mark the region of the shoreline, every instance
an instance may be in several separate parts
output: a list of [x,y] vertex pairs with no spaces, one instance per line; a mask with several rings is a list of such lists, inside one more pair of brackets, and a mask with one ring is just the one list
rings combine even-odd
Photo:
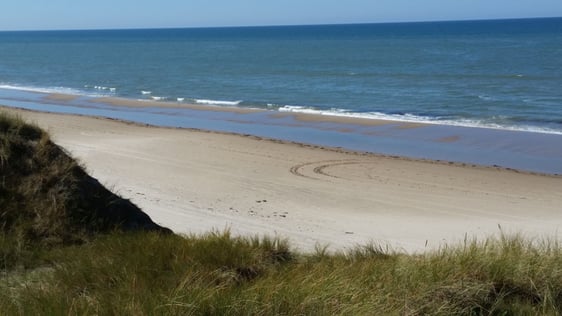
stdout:
[[218,106],[103,97],[103,98],[75,95],[17,91],[3,95],[4,90],[0,89],[0,102],[14,107],[45,112],[73,114],[102,117],[164,127],[190,128],[240,134],[300,143],[313,144],[325,147],[344,148],[351,151],[365,152],[430,160],[449,161],[460,163],[500,167],[544,174],[562,174],[562,135],[473,127],[468,127],[341,116],[288,112],[273,110]]
[[448,127],[455,127],[514,132],[554,135],[562,135],[562,131],[547,129],[528,129],[507,126],[487,125],[477,125],[460,121],[420,119],[413,119],[390,114],[378,113],[344,112],[316,109],[305,107],[288,105],[284,106],[276,105],[272,108],[263,106],[240,106],[237,101],[203,100],[203,103],[185,102],[183,97],[180,102],[165,98],[157,99],[126,96],[92,95],[85,92],[81,93],[50,92],[41,90],[5,86],[0,88],[0,93],[3,90],[35,94],[39,96],[36,100],[47,103],[58,102],[63,102],[63,104],[72,105],[72,101],[83,99],[87,101],[81,104],[100,105],[111,105],[119,107],[145,108],[189,109],[198,111],[219,112],[228,112],[242,114],[261,112],[269,112],[271,118],[294,117],[296,121],[309,122],[325,122],[371,126],[394,124],[399,124],[407,128],[432,125]]
[[95,98],[81,95],[47,94],[38,92],[12,91],[3,96],[0,88],[0,102],[15,107],[45,112],[62,113],[106,117],[157,126],[189,128],[241,134],[328,147],[343,148],[353,151],[366,152],[430,160],[451,161],[468,164],[494,166],[539,173],[562,174],[562,135],[472,127],[466,127],[338,116],[275,111],[271,110],[204,105],[191,105],[180,103],[112,98]]
[[[236,136],[261,141],[265,141],[277,144],[291,145],[306,148],[323,150],[343,154],[362,156],[370,156],[375,158],[392,159],[414,162],[418,162],[448,166],[464,167],[485,170],[498,170],[522,174],[558,178],[562,178],[562,174],[537,172],[526,170],[500,166],[501,165],[492,165],[474,164],[462,162],[433,159],[419,158],[373,152],[348,149],[342,147],[326,146],[320,145],[260,136],[255,135],[198,128],[161,126],[145,123],[141,123],[129,120],[100,116],[94,116],[82,114],[61,113],[45,111],[33,110],[0,104],[0,111],[58,115],[72,117],[79,117],[90,118],[98,120],[106,120],[133,126],[169,130],[181,130],[198,133]],[[391,121],[377,120],[381,122],[373,125],[378,125],[395,124]],[[442,142],[456,141],[455,139],[451,140],[443,137]],[[410,128],[415,128],[418,126],[414,126]]]
[[562,203],[562,177],[493,167],[476,166],[364,153],[253,136],[191,129],[156,127],[104,118],[36,112],[6,108],[7,112],[18,113],[25,119],[38,124],[51,133],[53,140],[84,164],[93,176],[142,208],[154,221],[179,233],[196,234],[229,228],[234,235],[267,235],[287,238],[299,249],[312,252],[317,245],[329,245],[329,250],[343,250],[371,242],[410,252],[438,249],[442,245],[460,242],[467,237],[485,237],[504,232],[520,232],[526,236],[557,236],[562,220],[559,207]]

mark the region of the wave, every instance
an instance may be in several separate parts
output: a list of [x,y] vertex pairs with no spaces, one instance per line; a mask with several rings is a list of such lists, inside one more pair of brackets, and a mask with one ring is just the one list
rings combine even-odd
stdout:
[[71,88],[61,87],[44,87],[24,86],[18,85],[0,84],[0,89],[15,90],[43,93],[54,94],[59,94],[80,95],[84,93],[80,90]]
[[278,108],[278,111],[283,112],[299,113],[308,114],[329,116],[333,116],[355,118],[379,120],[388,120],[390,121],[428,123],[438,124],[444,121],[439,121],[435,118],[424,116],[420,116],[408,113],[398,114],[391,114],[379,112],[371,112],[359,113],[344,109],[333,108],[329,110],[321,110],[310,107],[290,105],[286,105]]
[[241,105],[240,104],[244,101],[238,100],[240,101],[223,101],[219,100],[201,99],[194,99],[195,103],[199,104],[214,105],[233,106]]
[[478,95],[478,97],[480,100],[487,101],[494,101],[496,100],[492,97],[487,95]]
[[152,94],[152,91],[149,91],[141,90],[141,94],[144,95],[148,95]]
[[562,130],[553,128],[528,125],[522,125],[494,122],[493,119],[445,119],[438,117],[422,116],[409,113],[393,114],[378,112],[368,112],[364,113],[352,112],[348,110],[335,108],[328,110],[317,109],[312,107],[289,105],[285,105],[276,109],[281,112],[300,113],[307,114],[331,116],[368,119],[379,120],[414,123],[455,126],[475,128],[485,128],[502,130],[530,132],[550,134],[562,135]]
[[[83,85],[84,89],[80,89],[65,87],[57,86],[59,87],[45,87],[29,86],[14,84],[0,84],[0,89],[17,90],[31,92],[43,93],[50,94],[62,94],[93,97],[98,97],[115,96],[117,92],[117,88],[113,87],[109,87],[90,85]],[[111,92],[109,93],[101,93],[101,91]],[[100,91],[98,92],[92,92],[92,90]]]
[[88,88],[92,88],[98,90],[114,92],[116,92],[117,88],[113,87],[100,86],[96,85],[90,86],[91,85],[86,85],[83,87]]
[[[221,106],[242,107],[252,106],[273,111],[319,115],[382,120],[417,123],[455,126],[498,129],[502,130],[519,131],[562,135],[562,128],[558,128],[558,121],[549,121],[544,123],[556,125],[554,128],[546,126],[541,126],[540,122],[536,125],[528,124],[528,122],[518,122],[512,118],[500,117],[483,118],[479,119],[471,118],[449,118],[419,115],[408,113],[359,112],[354,112],[350,110],[338,108],[324,109],[319,109],[314,107],[293,105],[280,105],[272,103],[260,103],[252,104],[241,101],[226,101],[206,99],[187,99],[198,104]],[[51,94],[55,93],[93,97],[108,96],[108,94],[93,93],[77,89],[64,87],[39,87],[19,85],[0,83],[0,89],[15,90]],[[86,88],[112,92],[111,88],[107,87],[85,86]],[[150,95],[150,99],[157,101],[165,101],[170,99],[167,97]],[[184,102],[186,98],[181,97],[173,98],[178,102]],[[488,96],[483,95],[479,98],[487,98]]]

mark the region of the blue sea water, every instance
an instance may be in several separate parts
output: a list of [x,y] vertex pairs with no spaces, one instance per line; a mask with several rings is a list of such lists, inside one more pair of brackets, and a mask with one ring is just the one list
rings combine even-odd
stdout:
[[105,95],[129,98],[167,100],[175,102],[208,103],[223,106],[255,107],[290,112],[304,112],[428,122],[433,121],[449,125],[481,126],[562,134],[562,18],[543,19],[346,25],[125,30],[12,32],[0,32],[0,88],[21,89],[91,95]]

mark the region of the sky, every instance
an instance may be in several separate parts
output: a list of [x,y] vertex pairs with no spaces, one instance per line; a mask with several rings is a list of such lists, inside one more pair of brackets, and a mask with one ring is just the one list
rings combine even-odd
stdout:
[[419,21],[487,19],[537,17],[562,17],[562,0],[149,0],[96,0],[92,1],[70,0],[0,0],[0,30],[106,29],[125,28],[203,27],[227,26],[286,25],[396,22]]

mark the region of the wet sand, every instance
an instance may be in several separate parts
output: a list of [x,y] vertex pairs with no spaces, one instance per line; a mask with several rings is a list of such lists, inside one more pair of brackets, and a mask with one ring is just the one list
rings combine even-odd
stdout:
[[0,104],[37,111],[105,117],[156,126],[190,128],[243,134],[332,147],[338,147],[359,151],[409,157],[503,167],[552,174],[562,174],[562,135],[488,128],[468,127],[403,121],[389,120],[351,116],[339,116],[314,113],[287,112],[282,109],[259,109],[240,107],[218,106],[180,102],[171,102],[77,95],[51,94],[36,92],[0,89]]
[[[418,251],[437,248],[445,242],[452,243],[461,241],[467,236],[483,237],[501,232],[520,232],[532,237],[555,237],[562,224],[562,177],[488,167],[377,155],[227,133],[153,127],[85,116],[53,114],[7,109],[37,123],[50,132],[54,140],[82,162],[93,176],[120,194],[136,203],[158,223],[181,233],[198,233],[229,228],[236,235],[264,234],[288,238],[294,246],[304,250],[313,250],[316,245],[329,245],[329,250],[345,249],[372,241],[407,251]],[[456,141],[444,138],[444,142]]]

